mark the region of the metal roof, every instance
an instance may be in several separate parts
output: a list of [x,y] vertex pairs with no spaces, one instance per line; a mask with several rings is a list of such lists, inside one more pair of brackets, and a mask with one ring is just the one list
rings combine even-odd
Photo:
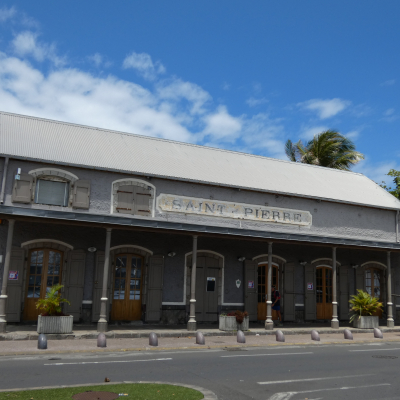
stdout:
[[202,146],[149,137],[15,114],[0,112],[0,154],[12,157],[69,165],[150,176],[259,191],[305,197],[391,209],[400,209],[400,201],[362,174],[309,165]]

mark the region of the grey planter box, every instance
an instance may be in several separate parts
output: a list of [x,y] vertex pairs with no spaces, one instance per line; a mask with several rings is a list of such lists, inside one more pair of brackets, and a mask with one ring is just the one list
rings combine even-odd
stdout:
[[54,334],[65,334],[72,333],[73,327],[73,316],[43,316],[39,315],[38,318],[37,333]]
[[353,326],[356,328],[364,329],[373,328],[379,328],[379,317],[377,316],[362,316],[358,318],[356,318],[353,322]]
[[240,330],[245,331],[249,330],[249,317],[245,317],[242,323],[242,324],[237,323],[236,318],[235,316],[220,316],[219,319],[219,330],[226,331],[235,331]]

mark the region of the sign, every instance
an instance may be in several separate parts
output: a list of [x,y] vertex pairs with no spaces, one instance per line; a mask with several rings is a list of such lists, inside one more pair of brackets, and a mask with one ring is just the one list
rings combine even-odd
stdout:
[[207,290],[205,291],[210,292],[216,291],[215,290],[215,281],[216,281],[215,277],[207,277]]
[[254,281],[248,281],[248,287],[249,289],[253,289],[254,287]]
[[9,280],[18,280],[19,271],[9,271]]
[[313,290],[313,283],[307,283],[307,290]]
[[236,287],[239,288],[240,288],[241,283],[240,279],[237,279],[236,282]]
[[273,207],[265,207],[263,206],[212,200],[167,194],[160,194],[157,198],[157,207],[160,212],[167,212],[185,214],[190,214],[214,217],[247,220],[257,222],[274,223],[301,226],[312,226],[312,217],[311,212]]

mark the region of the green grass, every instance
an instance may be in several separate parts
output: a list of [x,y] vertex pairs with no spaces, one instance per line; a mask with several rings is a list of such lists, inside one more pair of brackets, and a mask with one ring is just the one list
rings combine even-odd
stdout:
[[79,393],[87,391],[106,391],[116,393],[125,393],[129,396],[123,396],[118,399],[135,400],[152,400],[156,399],[169,400],[199,400],[204,398],[203,394],[193,389],[183,387],[164,384],[145,384],[138,383],[136,384],[113,384],[97,386],[89,386],[68,388],[56,389],[32,390],[13,392],[4,392],[0,393],[0,400],[62,400],[71,399],[73,395]]

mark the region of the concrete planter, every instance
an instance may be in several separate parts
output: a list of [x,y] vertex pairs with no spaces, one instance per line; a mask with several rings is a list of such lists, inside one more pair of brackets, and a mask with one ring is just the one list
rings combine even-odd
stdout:
[[73,316],[43,316],[39,315],[38,318],[37,333],[54,334],[65,334],[72,333],[73,327]]
[[356,328],[364,329],[379,328],[379,317],[377,316],[362,316],[353,320],[353,326]]
[[219,319],[219,330],[226,331],[236,331],[238,330],[245,331],[249,330],[249,317],[244,318],[242,323],[241,324],[237,323],[236,318],[235,316],[220,316]]

